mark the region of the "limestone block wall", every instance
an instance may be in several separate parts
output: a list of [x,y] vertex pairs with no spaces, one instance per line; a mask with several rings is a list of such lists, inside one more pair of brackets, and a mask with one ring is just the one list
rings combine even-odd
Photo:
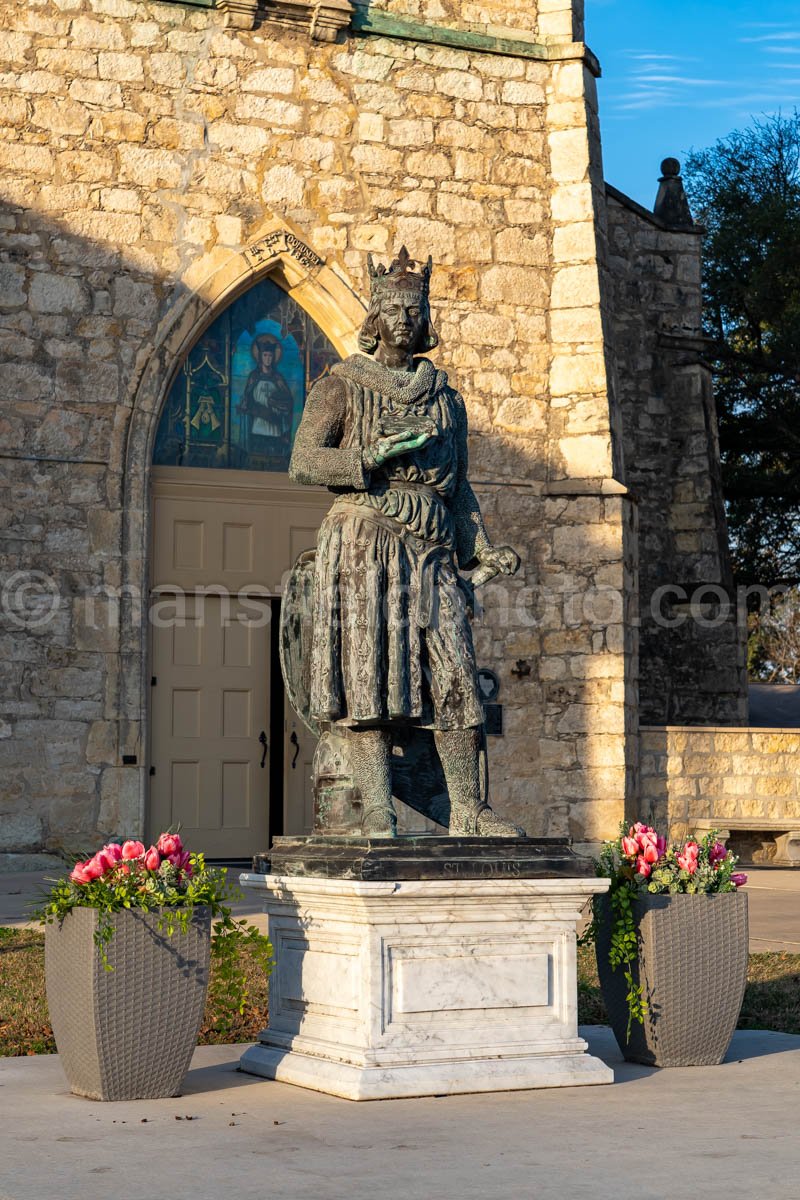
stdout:
[[741,724],[746,718],[745,627],[739,622],[730,564],[720,473],[716,416],[710,375],[702,360],[701,229],[673,231],[621,194],[609,188],[608,208],[610,296],[626,480],[638,502],[640,526],[640,711],[643,724]]
[[[221,12],[142,0],[2,0],[0,7],[0,345],[4,390],[0,437],[4,672],[0,684],[0,849],[15,852],[91,844],[105,834],[142,832],[147,801],[147,579],[149,454],[161,403],[191,341],[236,293],[271,270],[345,353],[352,351],[367,289],[366,252],[389,256],[404,241],[414,256],[434,255],[433,303],[442,343],[436,356],[466,396],[472,428],[471,472],[494,539],[516,545],[527,565],[519,577],[490,597],[475,630],[480,662],[498,670],[507,734],[491,743],[493,794],[499,807],[534,832],[594,841],[613,832],[635,781],[635,649],[629,610],[635,582],[633,519],[615,458],[599,279],[603,242],[598,223],[601,169],[592,59],[580,43],[581,4],[485,5],[471,19],[532,30],[547,46],[492,54],[397,37],[351,36],[330,45],[268,23],[253,32],[227,29]],[[25,607],[35,589],[52,601],[47,621],[32,622]]]
[[723,828],[727,819],[752,819],[752,830],[760,830],[759,819],[800,821],[800,729],[710,727],[670,727],[646,727],[641,730],[641,777],[643,818],[669,831],[671,838],[678,839],[693,831],[697,820],[716,820]]

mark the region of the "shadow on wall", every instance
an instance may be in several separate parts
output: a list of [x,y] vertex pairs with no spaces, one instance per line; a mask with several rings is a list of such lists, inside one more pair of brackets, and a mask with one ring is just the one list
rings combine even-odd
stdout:
[[[5,204],[0,219],[8,260],[1,265],[3,371],[9,402],[0,418],[0,476],[3,490],[2,649],[6,663],[0,688],[1,847],[12,852],[89,847],[111,833],[141,833],[145,811],[147,625],[125,594],[119,613],[101,598],[128,588],[146,597],[149,459],[161,402],[189,344],[223,307],[160,271],[146,248],[126,244],[124,214],[118,214],[117,248],[68,232],[60,222]],[[471,439],[476,487],[493,538],[517,546],[530,567],[507,585],[502,607],[484,594],[485,613],[474,628],[479,663],[500,671],[506,720],[503,738],[490,738],[493,796],[499,808],[537,834],[594,841],[614,833],[635,773],[635,713],[630,634],[635,554],[622,496],[546,495],[547,464],[530,439],[485,426]],[[276,265],[256,259],[221,292],[226,303]],[[298,264],[277,264],[290,283],[301,280]],[[444,345],[435,358],[446,366],[455,347]],[[297,300],[306,307],[310,285],[297,288]],[[138,403],[149,376],[147,404]],[[88,620],[85,597],[95,597]],[[243,262],[238,246],[229,255]]]

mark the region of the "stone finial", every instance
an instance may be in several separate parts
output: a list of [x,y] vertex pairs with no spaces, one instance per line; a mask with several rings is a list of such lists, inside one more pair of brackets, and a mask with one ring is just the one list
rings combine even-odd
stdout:
[[654,207],[654,214],[670,229],[694,229],[695,225],[684,188],[683,182],[680,176],[681,164],[676,158],[669,157],[662,162],[658,193]]

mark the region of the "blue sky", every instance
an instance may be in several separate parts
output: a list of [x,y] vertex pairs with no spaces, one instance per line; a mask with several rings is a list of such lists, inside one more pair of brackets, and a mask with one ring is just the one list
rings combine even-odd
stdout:
[[734,129],[749,125],[753,117],[800,108],[800,7],[797,0],[763,0],[758,4],[743,0],[586,0],[587,43],[600,59],[604,71],[599,88],[606,179],[649,208],[654,203],[661,160],[668,155],[683,159],[688,150],[705,148]]

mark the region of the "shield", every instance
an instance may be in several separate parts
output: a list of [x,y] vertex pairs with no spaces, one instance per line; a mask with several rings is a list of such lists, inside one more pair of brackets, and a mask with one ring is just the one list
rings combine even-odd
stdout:
[[316,551],[310,550],[300,555],[292,568],[281,605],[279,639],[280,662],[284,682],[290,703],[307,728],[318,737],[320,733],[320,727],[310,714],[310,671],[313,629],[313,591]]

